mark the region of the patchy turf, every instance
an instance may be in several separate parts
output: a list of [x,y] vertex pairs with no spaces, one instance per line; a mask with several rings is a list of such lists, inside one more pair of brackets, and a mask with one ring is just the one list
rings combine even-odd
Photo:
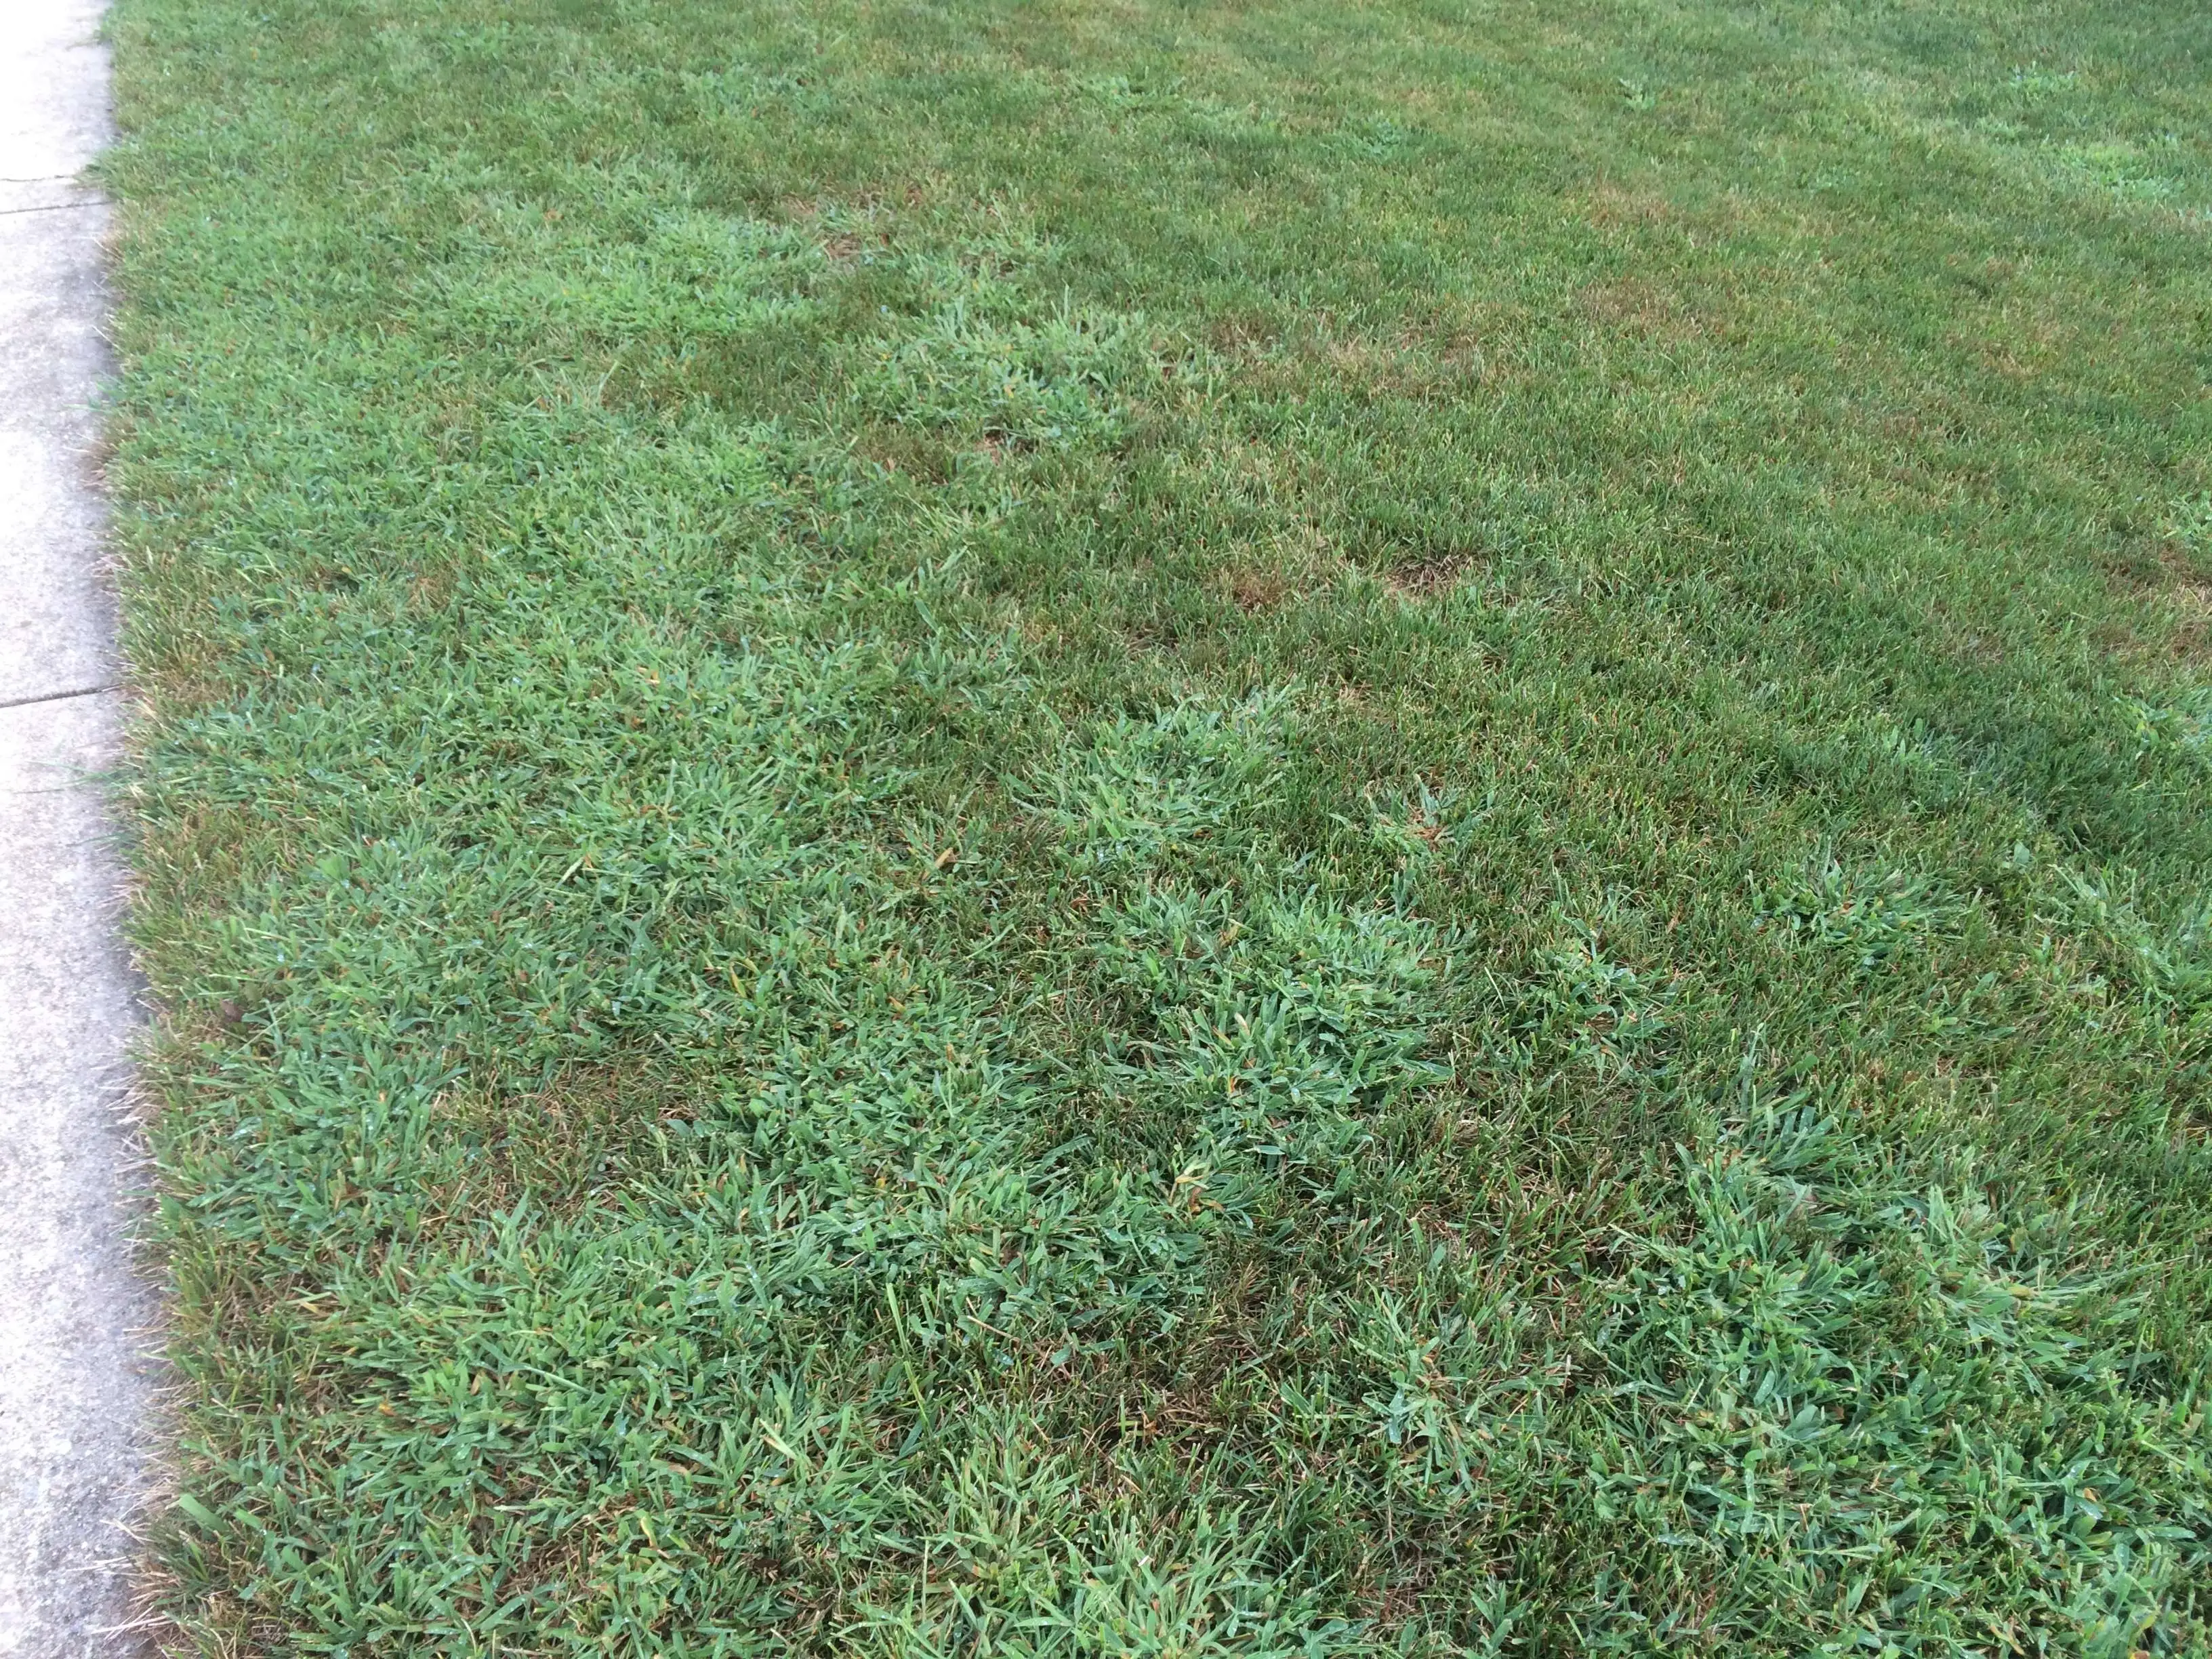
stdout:
[[156,1542],[180,1628],[210,1653],[702,1656],[2190,1652],[2211,1645],[2212,412],[2212,14],[2179,1],[1432,3],[751,0],[120,0],[118,533],[140,687],[137,937],[167,1012],[152,1061],[183,1405],[183,1495]]

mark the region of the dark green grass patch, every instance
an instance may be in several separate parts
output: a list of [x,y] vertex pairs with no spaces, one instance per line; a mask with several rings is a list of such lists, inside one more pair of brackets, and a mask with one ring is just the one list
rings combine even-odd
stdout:
[[2204,1652],[2211,1645],[2212,428],[2212,28],[2181,4],[1182,4],[122,0],[118,496],[137,721],[137,938],[164,1011],[149,1058],[179,1375],[182,1495],[154,1542],[180,1643],[222,1655],[1139,1655]]

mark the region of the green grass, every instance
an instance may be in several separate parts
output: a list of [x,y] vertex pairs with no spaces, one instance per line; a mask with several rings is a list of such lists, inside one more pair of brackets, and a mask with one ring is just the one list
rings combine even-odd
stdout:
[[153,1540],[180,1644],[214,1654],[1105,1656],[2212,1652],[2212,14],[2184,0],[119,0],[118,530],[136,672],[136,937],[164,1012],[149,1051],[179,1395],[179,1497]]

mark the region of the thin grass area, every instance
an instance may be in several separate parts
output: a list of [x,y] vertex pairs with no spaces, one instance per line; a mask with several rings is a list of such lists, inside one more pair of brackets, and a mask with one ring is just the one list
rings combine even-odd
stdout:
[[984,1656],[2204,1653],[2212,1648],[2212,672],[2211,14],[2175,0],[1496,3],[1006,0],[119,0],[118,522],[135,672],[136,939],[163,1009],[149,1055],[181,1419],[180,1494],[153,1546],[179,1648],[224,1655]]

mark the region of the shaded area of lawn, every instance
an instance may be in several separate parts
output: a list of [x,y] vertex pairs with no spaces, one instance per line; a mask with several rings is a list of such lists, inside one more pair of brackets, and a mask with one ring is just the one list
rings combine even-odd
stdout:
[[123,1],[118,527],[137,672],[138,939],[166,1012],[151,1065],[184,1401],[183,1498],[158,1538],[173,1613],[211,1652],[884,1655],[2202,1650],[2212,1564],[2207,1060],[2212,1050],[2212,427],[2203,394],[2212,306],[2212,24],[2182,5],[950,4]]

